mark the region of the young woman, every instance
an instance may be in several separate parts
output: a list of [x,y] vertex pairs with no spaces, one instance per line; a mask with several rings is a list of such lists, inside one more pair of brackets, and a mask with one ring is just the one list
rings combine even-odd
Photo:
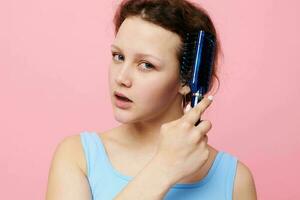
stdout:
[[[184,0],[131,0],[122,2],[115,15],[115,40],[111,46],[112,60],[109,70],[109,82],[112,105],[115,118],[121,125],[106,131],[98,132],[91,132],[85,131],[79,134],[67,137],[59,144],[54,154],[49,174],[47,193],[47,200],[70,199],[94,199],[108,200],[112,199],[129,200],[183,199],[188,200],[200,199],[211,200],[233,199],[238,200],[256,200],[256,192],[253,178],[249,169],[233,155],[216,149],[209,145],[207,135],[212,126],[210,120],[203,120],[199,125],[194,126],[203,113],[212,103],[212,96],[204,98],[197,106],[191,108],[190,104],[191,94],[187,82],[190,77],[180,73],[180,59],[183,39],[185,32],[196,28],[208,31],[217,37],[216,31],[210,18],[203,8]],[[217,79],[216,72],[217,62],[214,62],[213,75]],[[217,41],[217,55],[220,48]]]

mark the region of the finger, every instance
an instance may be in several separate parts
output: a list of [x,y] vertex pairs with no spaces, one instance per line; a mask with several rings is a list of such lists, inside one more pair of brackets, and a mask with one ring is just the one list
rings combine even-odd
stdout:
[[206,136],[206,135],[212,127],[212,123],[208,120],[202,120],[200,124],[199,125],[195,127],[195,132],[198,132],[201,136],[199,137],[203,137]]
[[204,141],[208,139],[207,136],[207,134],[211,127],[211,123],[207,120],[202,120],[202,122],[197,126],[193,128],[192,132],[190,137],[194,139],[193,140],[197,142],[198,143],[200,143],[203,139]]
[[208,108],[212,101],[212,96],[208,96],[210,97],[205,97],[193,108],[192,108],[183,115],[182,120],[184,120],[194,124],[199,120],[204,111]]
[[207,134],[204,134],[203,139],[203,140],[207,145],[208,141],[208,137]]
[[201,149],[203,149],[207,147],[207,143],[208,139],[207,135],[205,134],[206,135],[202,137],[198,143],[198,147]]

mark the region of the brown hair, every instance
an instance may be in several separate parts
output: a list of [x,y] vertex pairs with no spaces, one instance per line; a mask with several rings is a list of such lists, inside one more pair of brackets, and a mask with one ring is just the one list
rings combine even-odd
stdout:
[[[212,34],[216,37],[216,44],[215,57],[213,62],[212,77],[215,77],[219,84],[219,79],[217,75],[217,67],[220,50],[221,51],[219,39],[215,28],[211,19],[205,10],[201,7],[185,0],[123,0],[119,6],[114,17],[115,33],[116,35],[121,25],[126,18],[132,16],[138,16],[147,21],[153,23],[162,27],[179,35],[182,43],[186,32],[192,32],[196,30],[203,30],[208,32]],[[190,81],[191,75],[181,74],[180,72],[180,78],[182,83],[186,84],[189,79]],[[190,102],[191,98],[191,92],[186,95],[186,100],[184,107]],[[182,50],[182,45],[177,49],[179,49],[177,57],[179,61],[181,60]],[[209,92],[212,88],[213,83],[214,85],[214,81],[212,78],[210,85]]]

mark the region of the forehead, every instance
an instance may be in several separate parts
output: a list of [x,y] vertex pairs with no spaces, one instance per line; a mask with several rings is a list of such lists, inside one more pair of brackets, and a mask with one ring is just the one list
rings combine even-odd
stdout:
[[171,57],[176,58],[176,54],[177,50],[180,44],[180,37],[176,34],[161,27],[152,23],[148,22],[144,20],[139,17],[127,17],[124,21],[120,27],[115,39],[114,44],[120,47],[124,50],[132,52],[140,52],[154,55],[158,57]]

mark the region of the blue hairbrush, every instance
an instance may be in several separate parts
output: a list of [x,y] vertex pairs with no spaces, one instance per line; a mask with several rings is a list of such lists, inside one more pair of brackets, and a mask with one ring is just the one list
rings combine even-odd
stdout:
[[[195,106],[202,100],[204,96],[208,91],[210,87],[211,78],[212,74],[212,69],[214,60],[216,43],[215,38],[211,33],[201,30],[196,32],[190,33],[186,33],[186,38],[185,36],[183,47],[183,51],[181,65],[181,70],[187,72],[192,66],[192,76],[189,81],[189,85],[191,90],[192,95],[191,102],[191,107]],[[200,122],[200,118],[195,125],[196,127]]]

